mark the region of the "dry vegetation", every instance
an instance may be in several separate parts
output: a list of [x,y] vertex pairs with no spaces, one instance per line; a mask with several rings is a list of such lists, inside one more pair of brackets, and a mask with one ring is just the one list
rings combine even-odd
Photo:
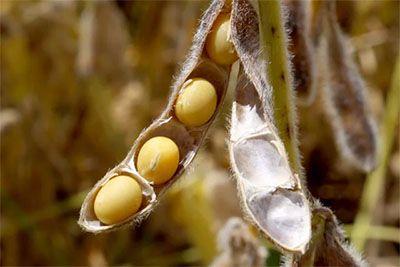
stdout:
[[[123,159],[143,128],[151,124],[164,110],[173,78],[186,55],[202,13],[209,5],[208,1],[17,1],[6,0],[0,2],[1,58],[1,106],[0,115],[1,151],[1,265],[88,265],[95,266],[118,265],[195,265],[212,263],[216,266],[242,264],[257,266],[266,259],[268,266],[278,266],[280,254],[265,238],[240,220],[228,218],[242,216],[229,158],[227,126],[233,102],[233,112],[240,113],[240,97],[234,97],[234,88],[229,88],[220,112],[208,133],[206,142],[182,178],[170,187],[153,213],[136,228],[130,227],[99,235],[85,234],[77,224],[79,209],[87,193],[100,178]],[[399,103],[399,1],[338,1],[336,9],[338,23],[352,45],[348,57],[353,57],[357,68],[366,81],[365,101],[378,128],[378,169],[367,175],[364,170],[372,169],[372,160],[363,157],[376,148],[354,146],[366,131],[355,132],[348,143],[339,141],[349,131],[339,132],[344,128],[368,127],[369,118],[364,118],[364,124],[358,127],[356,123],[364,113],[358,102],[335,103],[344,109],[326,112],[326,108],[340,98],[328,95],[316,84],[310,93],[299,86],[310,82],[297,83],[301,98],[297,110],[299,145],[306,183],[310,193],[333,211],[351,240],[373,266],[398,266],[400,258],[399,203],[400,162],[398,113]],[[336,78],[346,62],[336,62],[335,56],[325,58],[316,50],[309,62],[324,60]],[[327,228],[335,229],[335,218],[322,212]],[[299,36],[290,35],[294,44],[308,46]],[[248,93],[255,88],[242,74],[243,83]],[[344,113],[342,123],[332,122],[336,111]],[[329,51],[341,50],[340,45],[331,41],[327,44]],[[360,113],[345,114],[349,105]],[[295,70],[314,72],[301,67],[294,61]],[[290,151],[288,161],[293,165],[296,159]],[[334,38],[335,26],[331,25],[329,38]],[[248,158],[236,160],[236,168]],[[314,233],[320,232],[314,219]],[[296,51],[290,44],[288,49],[296,55]],[[253,170],[242,166],[251,176]],[[310,28],[315,36],[319,29]],[[360,151],[361,161],[354,157]],[[257,103],[266,99],[251,99]],[[297,19],[289,14],[290,21]],[[354,83],[350,77],[345,82]],[[270,77],[273,86],[275,77]]]

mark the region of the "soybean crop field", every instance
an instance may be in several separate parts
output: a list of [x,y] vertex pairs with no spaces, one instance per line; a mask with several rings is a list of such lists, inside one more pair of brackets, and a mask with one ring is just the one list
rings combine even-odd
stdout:
[[0,264],[4,266],[189,266],[234,267],[289,266],[400,266],[400,142],[399,123],[400,101],[400,1],[284,0],[109,0],[105,1],[29,0],[2,0],[0,4],[1,59],[0,154],[1,243]]

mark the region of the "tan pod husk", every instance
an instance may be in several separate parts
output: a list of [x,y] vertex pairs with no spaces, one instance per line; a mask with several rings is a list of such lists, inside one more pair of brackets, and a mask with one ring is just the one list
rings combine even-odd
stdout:
[[315,61],[316,51],[312,43],[310,29],[310,1],[284,0],[284,4],[287,16],[286,23],[286,29],[288,32],[288,37],[291,42],[288,48],[291,54],[293,66],[292,70],[293,74],[296,95],[297,97],[297,101],[300,105],[309,106],[314,102],[316,95],[316,63]]
[[[108,172],[90,191],[84,201],[80,213],[79,224],[85,231],[96,233],[104,232],[117,229],[122,226],[138,223],[145,218],[153,210],[159,199],[165,192],[183,173],[195,156],[205,137],[206,133],[219,111],[223,102],[228,84],[228,77],[230,66],[224,67],[219,66],[207,59],[204,49],[205,41],[214,21],[221,11],[225,12],[230,10],[224,10],[224,1],[214,0],[204,14],[201,20],[190,51],[188,56],[184,64],[171,89],[171,94],[167,106],[163,112],[147,129],[143,130],[132,146],[125,159],[113,169]],[[93,203],[99,189],[110,179],[120,173],[127,174],[139,182],[142,188],[144,198],[142,205],[138,212],[118,224],[106,225],[100,222],[95,216],[93,210]],[[186,80],[194,77],[200,77],[206,79],[214,85],[218,98],[216,110],[211,119],[204,125],[197,127],[188,127],[184,125],[175,117],[174,110],[174,104],[182,86]],[[155,136],[166,136],[173,140],[178,146],[180,155],[180,160],[177,170],[172,178],[164,184],[156,186],[150,183],[139,174],[136,169],[136,159],[140,148],[146,141]]]
[[314,47],[318,47],[321,40],[323,29],[323,19],[324,13],[323,11],[326,5],[327,1],[321,0],[315,0],[310,2],[308,6],[308,10],[310,18],[310,38],[312,43]]
[[321,41],[319,54],[321,55],[319,64],[321,69],[324,83],[322,93],[326,111],[329,121],[332,126],[338,149],[343,157],[354,166],[361,170],[368,172],[375,168],[376,164],[377,148],[377,135],[376,126],[374,121],[369,113],[365,96],[366,85],[357,68],[352,59],[350,51],[351,45],[343,33],[337,21],[334,2],[325,3],[324,10],[325,12],[323,24],[324,35]]
[[218,246],[219,254],[209,266],[214,267],[232,266],[233,267],[261,267],[265,266],[265,263],[268,253],[266,249],[254,234],[251,229],[242,219],[235,217],[231,217],[219,231],[217,240]]
[[308,201],[303,192],[299,175],[291,170],[285,147],[279,136],[275,126],[272,93],[272,88],[266,77],[266,61],[261,57],[257,13],[249,1],[245,0],[234,0],[232,10],[232,39],[243,66],[237,84],[235,97],[232,108],[229,148],[231,164],[236,180],[242,208],[248,220],[264,233],[267,238],[279,248],[287,252],[304,253],[311,236],[311,215]]
[[[136,170],[130,167],[125,160],[111,170],[100,180],[92,188],[87,195],[81,207],[80,216],[78,223],[83,229],[89,232],[98,233],[108,231],[129,223],[134,222],[138,223],[141,219],[146,217],[150,212],[156,201],[156,196],[154,191],[147,181],[138,174]],[[101,187],[107,183],[111,179],[122,174],[127,175],[135,179],[141,187],[143,196],[142,205],[138,212],[134,215],[116,224],[107,225],[100,222],[95,215],[93,206],[97,194]]]
[[277,134],[274,126],[267,116],[263,107],[266,103],[245,75],[240,75],[232,111],[229,147],[232,168],[237,182],[238,191],[243,210],[250,222],[255,225],[266,235],[268,239],[284,251],[297,252],[303,253],[310,238],[311,234],[310,212],[308,202],[301,189],[297,174],[292,173],[283,144]]
[[313,219],[313,238],[307,251],[303,256],[293,255],[284,257],[282,266],[296,266],[300,267],[317,266],[331,266],[346,267],[350,266],[357,267],[366,267],[368,265],[359,254],[346,239],[344,232],[333,213],[330,209],[322,206],[319,202],[314,202]]

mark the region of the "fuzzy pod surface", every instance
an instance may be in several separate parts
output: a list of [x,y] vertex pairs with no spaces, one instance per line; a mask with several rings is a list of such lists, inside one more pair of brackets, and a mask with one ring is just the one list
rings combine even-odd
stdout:
[[236,180],[242,208],[249,222],[255,225],[272,242],[283,251],[290,252],[304,253],[311,236],[311,215],[308,201],[302,189],[298,171],[292,169],[284,144],[278,133],[274,116],[273,91],[278,89],[271,86],[267,73],[268,67],[261,51],[258,20],[257,12],[248,0],[233,0],[232,15],[232,39],[243,67],[239,75],[232,110],[229,146],[231,164]]
[[[78,224],[86,231],[96,233],[106,232],[117,229],[125,225],[136,224],[148,216],[158,202],[160,197],[169,189],[171,185],[177,181],[191,162],[202,144],[208,129],[214,120],[223,102],[228,84],[228,77],[230,66],[221,66],[210,60],[207,56],[204,50],[205,42],[214,22],[218,16],[224,9],[224,1],[218,0],[213,0],[201,19],[199,26],[195,35],[193,41],[189,54],[171,88],[171,92],[168,103],[165,109],[162,113],[148,128],[144,129],[134,143],[124,160],[115,167],[106,173],[106,175],[97,182],[89,192],[84,201],[81,208]],[[114,177],[120,175],[128,175],[137,181],[141,187],[143,195],[143,201],[140,209],[134,214],[122,221],[114,224],[106,225],[102,223],[95,215],[93,211],[94,200],[101,187]],[[217,96],[216,110],[208,122],[198,127],[192,127],[182,124],[176,117],[174,113],[174,106],[184,82],[189,79],[199,77],[208,81],[214,86]],[[136,167],[137,159],[139,151],[144,143],[155,136],[164,136],[174,141],[179,149],[180,160],[176,171],[172,177],[166,183],[159,185],[150,182],[140,175]]]
[[316,96],[316,61],[315,63],[316,50],[312,43],[310,28],[311,28],[310,21],[310,1],[286,0],[283,1],[286,12],[287,19],[286,20],[286,29],[288,32],[288,37],[290,42],[289,49],[292,58],[293,68],[292,70],[294,78],[295,90],[297,98],[297,102],[302,105],[307,106],[312,104]]
[[323,37],[321,41],[320,53],[322,57],[320,64],[323,74],[324,85],[322,93],[329,121],[332,126],[338,149],[342,156],[359,169],[368,172],[375,168],[376,164],[377,150],[377,132],[375,123],[370,114],[365,95],[366,93],[366,85],[358,70],[350,52],[351,47],[349,41],[343,33],[337,21],[334,3],[330,3],[325,6],[325,14],[323,23]]
[[359,254],[346,239],[344,232],[332,211],[328,208],[322,206],[319,202],[315,202],[313,212],[313,237],[305,254],[300,256],[298,255],[289,255],[284,258],[282,266],[296,266],[300,267],[315,266],[335,266],[346,267],[350,266],[357,267],[364,267],[369,266]]

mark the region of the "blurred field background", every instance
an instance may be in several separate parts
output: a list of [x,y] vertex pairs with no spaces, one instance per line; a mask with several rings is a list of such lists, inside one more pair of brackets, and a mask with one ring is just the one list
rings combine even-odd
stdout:
[[[130,228],[107,234],[96,235],[84,233],[77,224],[79,209],[86,192],[112,167],[122,160],[136,137],[162,110],[166,102],[170,83],[188,49],[199,18],[209,1],[44,1],[4,0],[0,2],[1,58],[1,99],[0,120],[1,142],[1,248],[0,262],[4,266],[52,265],[129,266],[171,266],[202,265],[210,263],[217,253],[216,238],[219,229],[230,216],[241,216],[234,185],[230,178],[229,165],[225,143],[227,123],[233,92],[229,92],[223,111],[210,133],[205,146],[196,158],[189,172],[170,191],[153,214],[136,229]],[[367,213],[375,227],[367,232],[364,255],[374,266],[399,266],[400,155],[398,122],[393,147],[379,147],[390,152],[381,187],[377,186],[373,192],[364,192],[364,186],[370,177],[350,167],[338,155],[330,128],[321,107],[322,101],[316,101],[311,107],[299,107],[300,144],[309,187],[312,193],[335,212],[349,234],[359,210],[361,198],[368,201],[370,193],[379,196]],[[399,48],[399,1],[344,1],[338,3],[338,15],[343,29],[351,38],[354,49],[353,54],[368,85],[368,100],[375,118],[380,126],[386,114],[387,92],[400,77],[393,75]],[[279,265],[279,253],[271,249],[267,261],[270,266]]]

